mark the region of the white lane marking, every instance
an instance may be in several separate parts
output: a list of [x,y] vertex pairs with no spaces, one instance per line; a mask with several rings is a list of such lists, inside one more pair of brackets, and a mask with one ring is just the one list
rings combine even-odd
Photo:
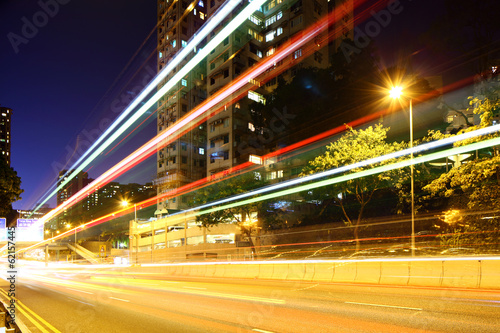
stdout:
[[366,303],[352,302],[351,302],[344,302],[350,304],[364,305],[380,307],[396,308],[413,310],[420,311],[424,310],[421,308],[406,307],[398,306],[385,305],[377,304]]
[[264,330],[258,329],[255,328],[251,330],[254,331],[264,333],[273,333],[275,332]]
[[128,300],[123,299],[112,297],[108,297],[112,299],[121,301],[126,302],[131,302]]
[[80,290],[66,287],[66,289],[67,289],[79,292],[90,294],[94,294],[95,293]]
[[206,290],[207,288],[194,287],[184,286],[183,287],[183,288],[192,289],[202,290]]
[[81,303],[92,306],[96,306],[95,305],[90,303],[84,302],[80,300],[70,297],[68,297],[68,298]]

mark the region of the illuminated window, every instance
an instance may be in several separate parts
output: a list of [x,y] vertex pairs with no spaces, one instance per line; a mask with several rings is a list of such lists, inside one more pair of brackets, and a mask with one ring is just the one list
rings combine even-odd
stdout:
[[302,49],[298,49],[300,50],[295,51],[293,55],[293,58],[296,59],[297,59],[302,56]]
[[196,17],[197,13],[196,9],[193,9],[193,13]]
[[160,50],[159,55],[160,60],[163,56],[163,54]]
[[272,31],[266,35],[266,42],[268,42],[273,40],[275,35],[275,31]]
[[276,31],[276,36],[280,36],[283,32],[283,28],[282,27],[278,27]]
[[203,21],[205,18],[205,14],[201,12],[200,13],[200,17]]
[[266,101],[266,100],[263,95],[260,94],[253,91],[248,91],[248,98],[255,101],[263,104],[264,106]]
[[266,52],[266,56],[270,56],[275,53],[275,48],[273,48],[275,47],[271,48]]
[[255,132],[255,128],[253,124],[254,123],[248,123],[248,129],[253,132]]
[[172,47],[174,47],[175,49],[176,45],[176,40],[173,40],[171,43]]
[[262,21],[257,17],[253,15],[252,14],[249,18],[250,21],[257,25],[260,25]]
[[200,155],[204,155],[205,153],[205,149],[200,147],[198,150],[198,152]]
[[265,25],[267,27],[275,22],[276,22],[276,17],[275,15],[271,17],[266,20]]
[[198,2],[198,6],[200,7],[204,7],[204,2],[201,0]]
[[276,16],[276,20],[280,20],[281,19],[283,15],[282,11],[278,12]]
[[183,86],[187,86],[187,80],[186,79],[182,79],[181,82],[181,83]]
[[278,172],[277,170],[277,178],[283,178],[283,170],[279,170]]
[[184,47],[187,45],[187,42],[183,40],[181,40],[181,46]]

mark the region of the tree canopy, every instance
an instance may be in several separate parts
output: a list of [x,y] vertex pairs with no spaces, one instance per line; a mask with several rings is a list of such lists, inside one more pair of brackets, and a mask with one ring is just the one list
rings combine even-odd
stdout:
[[[211,183],[210,185],[196,191],[190,200],[190,204],[194,207],[226,198],[258,188],[265,184],[259,172],[248,172],[244,174],[236,176],[232,178]],[[196,216],[196,221],[201,223],[205,227],[209,228],[217,225],[221,223],[237,223],[242,233],[250,244],[254,253],[255,251],[252,236],[259,227],[258,221],[252,217],[257,215],[263,203],[259,203],[249,204],[232,208],[221,209],[205,214]],[[211,208],[217,208],[216,205]]]
[[4,158],[0,156],[0,216],[5,216],[9,215],[12,211],[12,203],[16,201],[22,199],[20,195],[25,191],[21,189],[21,180],[17,173],[13,168],[9,166]]
[[[403,192],[403,184],[408,178],[408,170],[396,169],[361,178],[357,178],[329,186],[325,188],[311,191],[305,194],[308,199],[319,201],[327,205],[335,205],[341,208],[347,225],[354,226],[353,232],[359,249],[359,228],[362,222],[366,206],[372,199],[375,192],[383,188],[392,188],[401,193]],[[302,176],[356,163],[387,154],[406,148],[407,143],[387,142],[387,133],[389,129],[379,124],[365,129],[356,130],[351,128],[340,138],[326,147],[326,152],[308,163],[307,167],[303,169]],[[354,173],[382,165],[378,163],[348,171],[345,173]],[[355,204],[357,208],[349,212],[346,207]],[[383,164],[394,163],[393,159],[381,163]]]

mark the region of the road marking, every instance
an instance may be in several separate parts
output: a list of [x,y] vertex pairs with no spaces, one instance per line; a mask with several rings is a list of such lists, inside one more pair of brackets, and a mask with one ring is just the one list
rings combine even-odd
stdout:
[[66,289],[67,289],[79,292],[90,294],[94,294],[95,293],[80,290],[66,287]]
[[131,302],[128,300],[122,299],[113,297],[109,297],[109,298],[121,301],[126,302]]
[[91,306],[95,306],[95,305],[90,303],[84,302],[80,300],[76,299],[72,297],[68,297],[69,299],[85,304]]
[[7,292],[6,292],[2,289],[0,289],[7,299],[15,299],[17,305],[16,310],[18,310],[29,320],[38,328],[44,333],[51,333],[48,331],[42,326],[32,317],[26,312],[30,313],[42,323],[50,329],[55,333],[62,333],[42,318],[35,313],[34,311],[30,310],[27,306],[17,299],[18,298],[8,296]]
[[184,286],[182,287],[184,288],[193,289],[202,290],[206,290],[207,288],[192,287]]
[[264,333],[273,333],[275,332],[264,330],[258,329],[255,328],[251,330],[254,331]]
[[385,305],[377,304],[366,303],[352,302],[351,302],[346,302],[344,303],[352,304],[363,305],[381,307],[396,308],[413,310],[420,311],[424,310],[421,308],[406,307],[398,306]]

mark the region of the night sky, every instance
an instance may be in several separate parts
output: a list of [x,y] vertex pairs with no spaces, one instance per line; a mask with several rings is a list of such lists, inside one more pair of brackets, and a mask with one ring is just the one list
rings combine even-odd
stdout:
[[[143,81],[154,74],[156,37],[154,30],[156,22],[156,0],[99,1],[93,0],[42,0],[43,3],[58,3],[58,10],[50,6],[51,15],[40,14],[44,11],[37,0],[3,0],[0,4],[0,25],[1,29],[0,48],[1,65],[0,104],[13,109],[12,128],[12,165],[22,180],[23,200],[13,204],[15,209],[31,209],[57,178],[57,173],[75,150],[84,148],[88,138],[83,133],[94,133],[105,127],[104,121],[116,118],[118,114],[115,102],[128,95],[133,96],[133,87],[141,86]],[[443,14],[442,3],[429,0],[400,0],[402,10],[396,15],[392,15],[390,24],[382,29],[375,39],[382,66],[391,66],[400,55],[398,48],[404,48],[407,55],[413,53],[413,63],[422,76],[441,74],[447,75],[446,70],[435,71],[442,59],[430,50],[420,38],[434,20]],[[156,134],[155,115],[152,113],[148,129],[141,131],[140,138],[129,139],[126,149],[106,157],[106,162],[89,170],[89,175],[94,178],[125,156],[132,149]],[[134,177],[118,179],[123,183],[151,181],[156,170],[153,155],[145,170],[134,171]],[[29,30],[24,26],[38,20],[37,31]],[[23,38],[28,35],[22,42],[17,39],[18,46],[12,38]],[[125,67],[135,54],[133,61]],[[53,199],[50,206],[56,206]]]
[[[155,34],[140,48],[156,25],[156,0],[101,1],[97,0],[59,0],[58,11],[53,5],[48,7],[52,17],[40,13],[42,8],[37,1],[20,0],[12,1],[1,0],[0,5],[0,64],[0,105],[13,108],[12,129],[12,165],[22,180],[23,200],[13,204],[15,209],[30,209],[57,178],[52,166],[64,164],[69,153],[67,147],[77,148],[77,136],[81,142],[86,137],[81,135],[83,130],[90,132],[99,128],[101,119],[113,119],[119,114],[110,110],[111,101],[123,94],[122,88],[134,72],[138,71],[137,77],[146,76],[147,69],[138,67],[152,59],[147,57],[154,51]],[[141,49],[124,76],[118,77],[137,49]],[[39,26],[36,32],[27,28],[22,32],[27,18],[30,23],[37,22]],[[8,40],[18,38],[13,35],[25,38],[22,43]],[[41,0],[45,3],[58,3],[51,0]],[[99,175],[88,173],[95,178]]]

